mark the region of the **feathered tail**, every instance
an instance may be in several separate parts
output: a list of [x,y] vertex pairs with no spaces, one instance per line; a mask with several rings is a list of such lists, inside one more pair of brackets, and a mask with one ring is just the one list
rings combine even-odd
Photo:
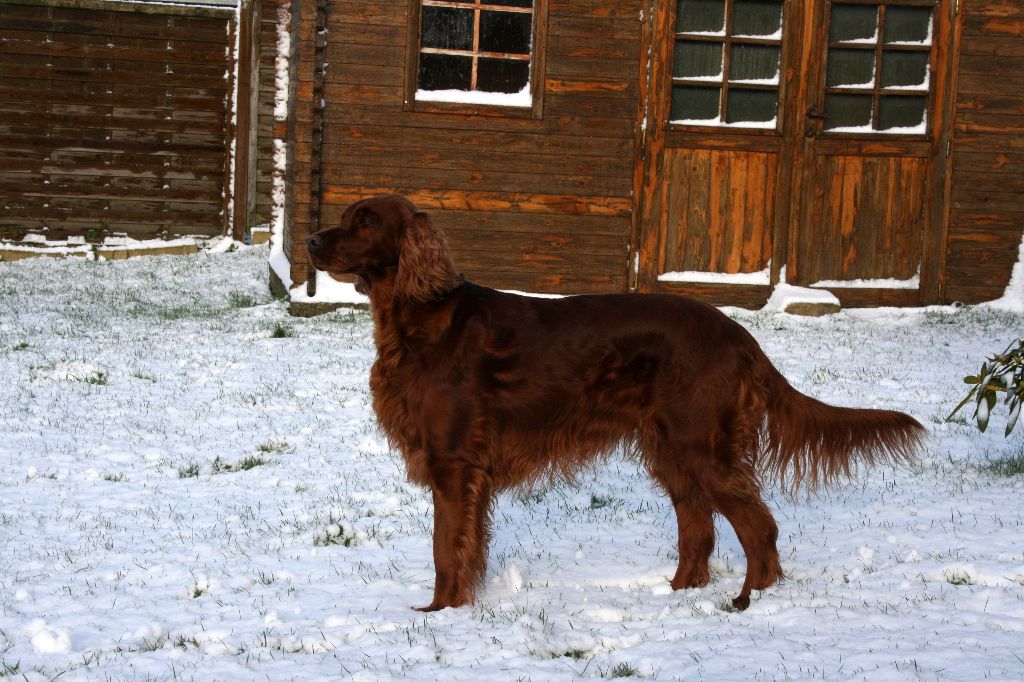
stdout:
[[828,485],[843,477],[848,477],[861,465],[870,466],[878,464],[908,464],[914,460],[926,433],[924,427],[911,416],[897,411],[838,407],[826,404],[797,391],[768,363],[770,369],[764,383],[768,389],[765,423],[762,428],[758,460],[759,467],[769,476],[774,476],[792,492],[801,487],[816,488]]

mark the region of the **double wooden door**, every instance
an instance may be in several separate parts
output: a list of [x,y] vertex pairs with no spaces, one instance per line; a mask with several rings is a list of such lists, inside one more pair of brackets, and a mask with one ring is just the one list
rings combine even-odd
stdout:
[[653,4],[648,35],[650,51],[638,184],[639,223],[634,264],[636,289],[689,292],[720,303],[757,304],[778,281],[833,290],[846,305],[913,304],[937,299],[948,130],[947,106],[953,0],[677,0]]

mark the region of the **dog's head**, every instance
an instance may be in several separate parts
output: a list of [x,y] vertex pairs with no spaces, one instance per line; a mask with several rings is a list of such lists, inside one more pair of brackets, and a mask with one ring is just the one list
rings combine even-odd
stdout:
[[310,235],[306,241],[311,264],[318,269],[335,274],[353,274],[357,276],[357,288],[368,290],[383,279],[393,280],[393,295],[424,303],[442,297],[458,285],[443,234],[433,226],[428,216],[403,197],[394,195],[361,200],[349,206],[343,214],[339,225]]

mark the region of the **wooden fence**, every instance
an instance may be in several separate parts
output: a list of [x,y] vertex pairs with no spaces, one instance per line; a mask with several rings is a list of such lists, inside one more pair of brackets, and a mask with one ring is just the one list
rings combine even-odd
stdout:
[[0,195],[0,238],[16,239],[32,232],[55,238],[84,235],[92,242],[117,234],[145,240],[187,235],[212,236],[228,232],[228,203],[236,192],[230,185],[232,58],[236,9],[229,7],[106,2],[99,0],[0,0]]

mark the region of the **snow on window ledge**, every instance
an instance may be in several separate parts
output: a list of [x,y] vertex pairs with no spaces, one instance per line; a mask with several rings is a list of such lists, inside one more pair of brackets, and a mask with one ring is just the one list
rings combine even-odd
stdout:
[[689,126],[700,126],[730,128],[765,129],[776,129],[778,125],[777,117],[767,121],[755,121],[723,122],[720,117],[709,119],[677,119],[668,121],[670,125]]
[[459,103],[528,108],[533,106],[533,100],[530,90],[530,84],[528,83],[517,93],[501,93],[478,91],[456,90],[417,90],[415,96],[416,101],[425,102]]
[[890,289],[916,289],[920,288],[920,274],[905,280],[887,278],[883,279],[826,280],[816,281],[809,286],[815,288],[867,288]]
[[768,285],[770,281],[770,267],[760,271],[743,273],[721,273],[698,271],[666,272],[658,276],[658,281],[665,282],[694,283],[733,284],[754,285]]

